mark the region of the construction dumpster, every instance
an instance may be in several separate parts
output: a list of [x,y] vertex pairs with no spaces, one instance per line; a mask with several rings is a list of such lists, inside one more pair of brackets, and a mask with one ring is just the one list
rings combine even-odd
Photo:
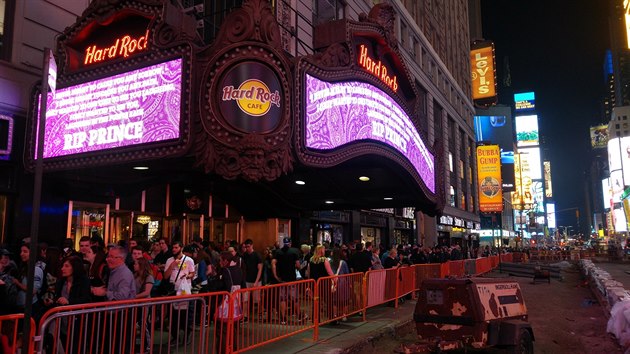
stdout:
[[417,351],[434,352],[468,347],[479,348],[494,346],[506,347],[511,353],[533,353],[534,333],[528,321],[527,309],[518,283],[514,280],[483,278],[451,279],[432,278],[422,281],[420,296],[415,309],[414,318],[417,328],[417,333],[422,340]]

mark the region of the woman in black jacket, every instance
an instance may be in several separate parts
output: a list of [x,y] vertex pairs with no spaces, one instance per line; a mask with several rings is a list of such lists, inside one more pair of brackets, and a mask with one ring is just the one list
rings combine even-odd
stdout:
[[[71,256],[64,259],[61,269],[61,278],[57,280],[55,296],[54,300],[49,299],[45,300],[47,306],[59,305],[63,306],[87,303],[91,301],[90,282],[84,268],[83,261],[77,256]],[[79,338],[83,337],[85,341],[85,334],[82,336],[78,335],[81,330],[79,323],[68,323],[65,317],[59,324],[57,331],[60,338],[57,344],[66,349],[65,353],[77,353],[81,352],[80,348]],[[69,342],[69,333],[71,337],[73,342]],[[68,317],[75,319],[77,317]]]

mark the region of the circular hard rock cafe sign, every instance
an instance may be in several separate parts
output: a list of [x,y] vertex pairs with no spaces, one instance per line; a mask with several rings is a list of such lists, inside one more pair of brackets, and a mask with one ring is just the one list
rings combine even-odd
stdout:
[[219,82],[217,93],[217,99],[221,114],[226,122],[239,131],[247,133],[265,133],[270,132],[277,128],[282,118],[283,99],[281,83],[275,71],[263,63],[255,61],[245,61],[237,64],[224,74]]

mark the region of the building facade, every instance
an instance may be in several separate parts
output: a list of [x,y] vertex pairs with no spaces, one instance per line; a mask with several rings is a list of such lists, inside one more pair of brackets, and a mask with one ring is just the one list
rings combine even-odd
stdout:
[[[241,167],[237,172],[200,160],[203,153],[187,154],[167,160],[174,166],[181,163],[189,172],[185,175],[151,168],[150,172],[128,171],[146,157],[126,162],[113,156],[98,155],[100,160],[116,161],[115,168],[95,164],[88,166],[63,158],[45,173],[42,220],[51,226],[42,237],[50,240],[96,233],[111,241],[138,235],[189,238],[195,235],[218,241],[259,235],[261,245],[288,235],[301,242],[349,242],[362,240],[384,243],[421,243],[430,246],[439,242],[447,243],[479,228],[473,122],[474,108],[471,100],[467,1],[391,2],[391,20],[384,28],[391,28],[390,44],[402,65],[395,61],[400,78],[409,77],[415,97],[409,97],[419,134],[436,158],[436,187],[426,196],[395,202],[386,196],[378,201],[347,197],[349,182],[340,181],[343,171],[368,171],[374,161],[353,160],[334,164],[351,164],[333,175],[320,173],[318,180],[330,194],[331,204],[308,202],[306,193],[295,191],[301,200],[289,213],[285,207],[295,201],[278,192],[287,189],[267,177]],[[57,58],[62,51],[58,44],[74,45],[83,21],[88,21],[99,7],[126,6],[124,1],[107,4],[101,1],[69,1],[49,9],[49,3],[36,1],[26,4],[8,0],[4,4],[5,17],[3,34],[12,38],[2,43],[0,111],[13,122],[11,152],[5,155],[3,173],[1,220],[2,242],[9,243],[27,232],[32,196],[29,192],[32,175],[23,171],[23,159],[28,170],[33,147],[31,122],[36,83],[41,77],[43,48],[57,46]],[[317,55],[332,43],[318,43],[319,31],[336,20],[365,21],[375,4],[372,0],[309,2],[294,0],[271,2],[271,8],[277,22],[282,61]],[[178,5],[166,5],[155,13],[178,10],[182,17],[176,23],[184,34],[179,35],[193,52],[212,54],[220,38],[222,25],[228,15],[243,6],[243,2],[183,1]],[[98,78],[123,67],[119,64],[85,76],[80,70],[63,69],[60,86],[67,87],[91,77]],[[240,164],[258,161],[258,151],[233,149]],[[299,164],[292,169],[277,168],[278,174],[294,177],[311,171]],[[264,147],[266,142],[243,136],[240,146]],[[220,170],[224,177],[230,173],[229,178],[208,178],[198,169],[189,170],[192,163],[214,176]],[[393,192],[394,174],[379,192]],[[254,196],[262,189],[271,190],[259,201],[239,194]],[[106,174],[119,169],[122,177],[118,180]],[[288,160],[273,160],[274,166],[292,163]],[[208,125],[213,139],[223,136]],[[374,153],[392,156],[392,151],[379,151]],[[196,101],[194,88],[189,100]],[[287,124],[286,135],[294,134]],[[276,151],[270,146],[263,154]],[[192,119],[190,130],[198,124]],[[413,207],[425,203],[431,207]],[[259,181],[268,179],[261,188]],[[369,190],[358,194],[377,193]],[[288,76],[286,85],[293,85]],[[142,66],[136,62],[130,68]]]

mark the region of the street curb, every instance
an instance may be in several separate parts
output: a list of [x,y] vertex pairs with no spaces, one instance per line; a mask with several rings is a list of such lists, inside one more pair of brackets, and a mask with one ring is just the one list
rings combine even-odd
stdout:
[[356,342],[350,346],[342,349],[337,353],[350,354],[359,353],[369,346],[372,347],[376,347],[379,341],[384,339],[401,337],[415,330],[415,322],[413,318],[387,325],[366,335],[362,340]]

